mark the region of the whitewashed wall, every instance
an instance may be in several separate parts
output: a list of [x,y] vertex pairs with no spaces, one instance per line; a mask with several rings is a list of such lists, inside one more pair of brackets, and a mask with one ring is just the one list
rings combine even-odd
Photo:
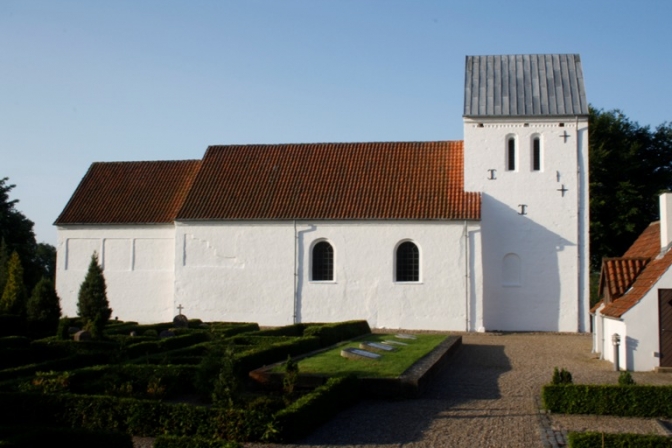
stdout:
[[97,252],[106,280],[108,300],[113,311],[112,315],[124,320],[132,320],[142,322],[158,322],[172,320],[174,313],[173,306],[174,258],[174,225],[146,225],[144,226],[76,226],[58,227],[56,287],[60,298],[64,316],[77,316],[77,304],[79,288],[85,277],[93,252]]
[[[356,319],[367,319],[371,327],[448,330],[482,329],[480,254],[481,253],[479,223],[467,223],[466,239],[464,222],[368,222],[297,222],[282,222],[214,222],[192,223],[180,222],[176,224],[176,255],[175,302],[184,305],[187,316],[210,320],[237,321],[253,321],[263,325],[285,325],[294,322],[329,322]],[[420,253],[420,282],[411,284],[394,282],[394,250],[398,243],[409,239],[418,245]],[[334,282],[313,282],[310,278],[310,252],[314,241],[327,240],[334,249]]]
[[622,320],[605,317],[601,317],[602,321],[603,334],[602,343],[602,358],[613,363],[614,361],[614,347],[612,343],[612,334],[618,334],[621,338],[621,342],[619,346],[619,368],[622,370],[626,370],[628,363],[628,353],[624,342],[628,336],[626,326]]
[[[485,328],[490,330],[586,331],[589,327],[588,272],[588,212],[587,205],[588,141],[587,120],[553,118],[516,120],[502,119],[465,120],[465,190],[483,192],[482,215],[482,229],[484,292],[483,302]],[[506,171],[507,136],[515,136],[517,152],[515,171]],[[541,141],[541,171],[532,171],[532,140],[537,135]],[[526,215],[519,214],[523,203],[526,207]],[[491,181],[490,169],[496,170]],[[563,186],[566,190],[563,197],[561,190]]]

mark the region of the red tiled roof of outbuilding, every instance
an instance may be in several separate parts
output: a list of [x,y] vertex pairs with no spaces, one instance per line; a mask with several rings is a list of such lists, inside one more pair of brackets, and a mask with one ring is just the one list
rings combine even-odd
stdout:
[[602,271],[600,277],[600,294],[601,296],[606,288],[612,301],[613,300],[623,295],[633,283],[643,268],[647,265],[649,258],[612,258],[603,260]]
[[258,220],[323,219],[327,220],[366,219],[480,220],[481,194],[464,192],[463,179],[463,141],[458,141],[426,142],[333,143],[211,146],[205,154],[202,165],[185,202],[176,220]]
[[646,266],[639,273],[629,289],[620,297],[608,304],[601,310],[601,314],[611,317],[619,318],[639,302],[650,290],[661,277],[672,265],[672,251],[669,250],[661,255],[660,227],[660,222],[655,222],[649,225],[628,250],[623,258],[645,257],[650,260]]
[[81,181],[72,197],[54,224],[58,225],[89,224],[172,223],[189,190],[201,163],[197,160],[179,161],[123,162],[101,162],[93,163]]

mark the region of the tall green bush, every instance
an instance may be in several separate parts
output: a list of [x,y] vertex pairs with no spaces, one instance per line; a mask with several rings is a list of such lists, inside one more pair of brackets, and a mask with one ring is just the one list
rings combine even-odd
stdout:
[[94,338],[101,338],[103,330],[112,313],[106,294],[106,284],[102,269],[98,262],[98,254],[94,252],[91,259],[88,271],[83,282],[80,287],[78,298],[78,315],[85,320],[85,326],[92,334]]
[[52,280],[46,278],[42,278],[35,287],[27,304],[27,322],[29,331],[34,335],[41,336],[54,335],[57,329],[61,315],[60,300],[57,294]]
[[23,281],[23,269],[17,252],[15,250],[12,254],[7,265],[7,279],[0,300],[0,314],[4,313],[8,314],[25,315],[27,295]]

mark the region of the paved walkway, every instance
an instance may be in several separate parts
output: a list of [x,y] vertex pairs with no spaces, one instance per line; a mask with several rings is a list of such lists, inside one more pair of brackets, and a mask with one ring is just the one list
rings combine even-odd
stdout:
[[[540,387],[550,381],[554,366],[571,371],[575,383],[616,383],[618,375],[610,363],[596,359],[591,352],[591,340],[589,335],[535,333],[519,334],[464,334],[462,347],[422,398],[402,401],[364,401],[340,414],[298,444],[282,446],[299,448],[318,447],[359,447],[363,448],[414,447],[562,447],[568,430],[596,430],[614,432],[664,433],[655,420],[583,416],[546,415],[539,412]],[[637,373],[632,375],[637,383],[672,384],[672,374]],[[250,448],[272,447],[277,445],[249,444]]]

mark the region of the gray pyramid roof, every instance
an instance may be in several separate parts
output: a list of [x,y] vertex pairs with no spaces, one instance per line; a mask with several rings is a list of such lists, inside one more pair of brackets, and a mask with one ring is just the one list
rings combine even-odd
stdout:
[[580,56],[576,54],[553,55],[522,55],[466,56],[464,117],[547,116],[575,116],[588,115],[588,105],[586,98]]

